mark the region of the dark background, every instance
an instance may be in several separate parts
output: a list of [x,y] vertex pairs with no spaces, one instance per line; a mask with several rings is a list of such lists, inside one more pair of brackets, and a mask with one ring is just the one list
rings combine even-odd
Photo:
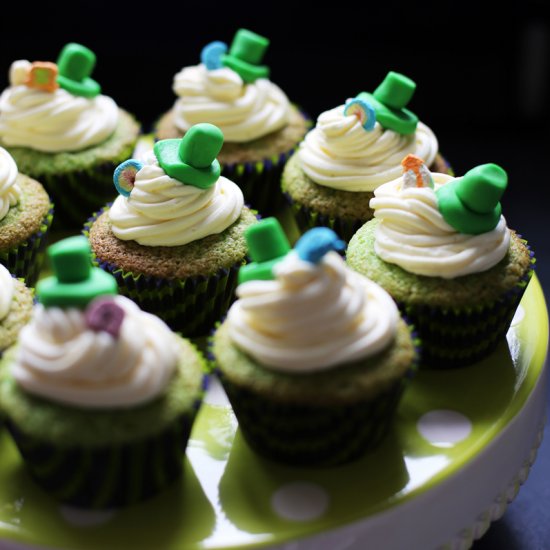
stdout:
[[[372,91],[390,69],[402,72],[417,82],[417,91],[409,107],[437,134],[441,150],[459,175],[480,163],[497,162],[509,172],[509,186],[502,202],[508,224],[526,237],[537,255],[537,273],[546,291],[550,289],[549,199],[550,173],[550,11],[547,1],[474,2],[470,0],[441,2],[333,2],[327,8],[312,2],[150,2],[146,4],[96,1],[92,3],[58,2],[32,8],[27,4],[2,2],[0,17],[0,90],[6,86],[9,66],[14,59],[55,60],[66,41],[81,42],[95,51],[98,61],[94,76],[102,85],[104,92],[140,119],[146,129],[173,104],[172,78],[182,67],[198,63],[202,46],[215,39],[230,43],[236,28],[245,27],[267,36],[272,42],[264,60],[271,68],[271,79],[313,117],[363,90]],[[473,547],[477,550],[550,550],[550,437],[548,430],[529,480],[502,519]]]

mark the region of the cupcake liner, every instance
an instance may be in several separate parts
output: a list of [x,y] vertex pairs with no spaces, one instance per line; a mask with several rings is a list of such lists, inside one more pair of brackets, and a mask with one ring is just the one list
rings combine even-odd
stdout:
[[415,325],[422,339],[421,367],[440,369],[461,367],[474,363],[491,354],[507,333],[517,307],[534,272],[533,266],[535,262],[533,253],[530,249],[531,267],[513,288],[492,304],[466,309],[445,310],[427,306],[417,306],[398,302],[399,308]]
[[295,151],[295,147],[286,152],[255,162],[224,164],[222,168],[222,175],[237,184],[242,190],[245,202],[249,204],[263,215],[273,215],[285,205],[284,198],[280,191],[280,181],[285,164]]
[[302,234],[315,227],[328,227],[334,230],[342,240],[348,242],[367,220],[357,219],[341,218],[320,213],[293,200],[289,194],[285,192],[284,197],[291,208],[297,225]]
[[50,204],[50,208],[43,220],[38,231],[32,235],[26,240],[9,249],[0,251],[0,263],[6,267],[10,273],[16,277],[24,279],[27,286],[34,287],[38,279],[43,262],[47,236],[53,220],[54,208],[53,204]]
[[40,175],[40,180],[48,192],[56,206],[56,216],[54,229],[80,229],[89,216],[89,212],[94,212],[113,199],[117,193],[113,183],[113,173],[120,161],[102,163],[85,170],[77,170],[64,174],[48,174]]
[[[237,281],[238,270],[244,262],[238,262],[227,268],[222,268],[212,274],[178,279],[168,279],[125,271],[118,266],[102,260],[92,253],[93,264],[115,276],[120,294],[129,298],[138,304],[141,309],[157,316],[166,322],[170,328],[186,337],[197,337],[207,335],[228,310],[233,300]],[[82,233],[89,238],[89,229],[104,210],[102,209],[88,220]]]
[[[243,436],[252,449],[265,457],[280,462],[297,466],[324,467],[341,465],[361,457],[364,453],[377,446],[388,432],[402,394],[417,369],[420,342],[409,324],[416,351],[414,361],[404,377],[395,381],[389,388],[374,398],[360,400],[344,405],[301,404],[296,402],[278,400],[233,383],[217,367],[216,370],[237,418]],[[215,362],[210,338],[210,360]]]
[[59,501],[77,507],[92,509],[106,509],[126,506],[146,499],[161,491],[181,475],[184,455],[196,411],[194,408],[192,413],[180,416],[178,420],[159,433],[143,440],[116,445],[104,446],[96,448],[74,447],[58,448],[47,442],[34,439],[23,432],[9,420],[5,422],[22,456],[30,476],[42,489]]

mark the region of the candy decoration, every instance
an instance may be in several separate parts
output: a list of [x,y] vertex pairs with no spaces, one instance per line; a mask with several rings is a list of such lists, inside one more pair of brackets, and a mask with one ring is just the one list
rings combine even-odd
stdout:
[[91,265],[91,250],[88,240],[83,236],[74,236],[57,242],[48,248],[48,255],[53,269],[54,275],[41,280],[37,283],[36,292],[39,302],[46,307],[58,307],[62,308],[73,307],[83,309],[95,298],[102,295],[117,295],[117,280],[110,274]]
[[458,178],[440,187],[436,192],[439,210],[446,222],[459,232],[466,234],[479,234],[489,232],[497,226],[501,215],[501,210],[500,200],[507,186],[508,180],[507,173],[499,166],[495,164],[485,164],[476,167],[466,173],[462,178]]
[[99,84],[94,80],[90,76],[95,66],[96,60],[95,54],[89,49],[77,43],[69,43],[64,47],[59,56],[57,62],[59,73],[57,79],[59,85],[70,93],[74,95],[92,98],[100,94],[101,88]]
[[85,313],[85,318],[86,326],[95,332],[103,331],[108,333],[115,338],[119,337],[122,324],[124,319],[125,313],[124,309],[119,306],[111,297],[102,296],[95,299],[87,306]]
[[219,69],[223,67],[222,60],[222,56],[227,53],[228,47],[224,42],[219,41],[215,41],[208,44],[202,49],[201,54],[201,62],[206,66],[207,70],[214,70]]
[[376,117],[375,110],[370,103],[361,99],[356,98],[352,99],[347,99],[344,110],[344,115],[348,116],[351,115],[355,115],[359,120],[365,130],[370,131],[373,129],[376,121]]
[[403,188],[418,187],[418,188],[425,187],[434,188],[434,183],[430,172],[421,158],[413,154],[409,154],[402,160],[401,164],[403,168]]
[[417,85],[409,78],[399,73],[389,71],[384,80],[372,94],[367,92],[362,92],[356,97],[372,104],[376,112],[376,118],[383,127],[404,135],[413,133],[416,129],[418,122],[418,117],[413,113],[405,108],[412,98]]
[[11,85],[14,86],[25,85],[29,75],[32,64],[27,60],[16,60],[11,64],[9,72],[9,80]]
[[290,245],[281,225],[275,217],[268,217],[249,227],[245,232],[245,238],[247,242],[250,257],[252,262],[244,266],[239,270],[238,281],[240,284],[253,280],[270,280],[274,279],[273,270],[274,265],[282,260],[291,250]]
[[114,184],[119,194],[125,197],[129,197],[134,185],[137,172],[144,166],[140,162],[134,159],[130,159],[117,166],[113,176]]
[[222,61],[223,65],[232,69],[240,75],[244,82],[249,83],[253,82],[260,78],[267,78],[269,75],[269,67],[260,64],[269,45],[269,40],[266,38],[246,29],[239,29],[235,35],[228,54],[222,55]]
[[57,82],[58,68],[56,64],[49,62],[33,62],[30,67],[25,83],[27,87],[53,93],[59,86]]
[[169,139],[156,142],[154,146],[154,153],[162,169],[171,177],[185,184],[194,186],[202,189],[206,189],[214,185],[219,178],[221,171],[220,164],[216,158],[223,144],[224,136],[219,128],[209,123],[201,123],[193,126],[188,130],[182,139]]
[[335,232],[329,228],[323,227],[316,227],[306,232],[296,243],[295,248],[299,257],[303,260],[317,265],[329,251],[340,251],[344,250],[346,246],[345,242],[341,240]]

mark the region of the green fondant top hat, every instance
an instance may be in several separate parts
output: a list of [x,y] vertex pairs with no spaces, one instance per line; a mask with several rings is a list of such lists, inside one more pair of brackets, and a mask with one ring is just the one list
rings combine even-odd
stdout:
[[240,269],[238,279],[239,284],[252,280],[270,280],[274,278],[272,270],[273,266],[284,258],[291,249],[287,238],[280,224],[277,219],[273,217],[269,217],[262,220],[246,229],[245,236],[248,245],[249,253],[252,263],[245,265]]
[[228,53],[222,56],[222,64],[232,69],[240,75],[244,82],[249,83],[261,78],[267,78],[269,75],[269,67],[260,64],[269,45],[269,40],[266,38],[246,29],[239,29],[236,33]]
[[476,167],[469,171],[462,177],[440,187],[436,192],[439,210],[447,223],[461,233],[470,234],[479,234],[491,231],[497,226],[501,215],[501,206],[499,201],[507,186],[507,172],[496,164],[485,164]]
[[91,265],[91,250],[87,239],[82,236],[75,236],[60,241],[48,248],[48,254],[54,271],[54,275],[40,281],[36,289],[38,300],[46,307],[58,307],[62,308],[73,307],[83,309],[95,298],[102,295],[117,295],[117,284],[115,278],[108,273]]
[[183,183],[204,189],[211,187],[219,178],[221,170],[219,162],[216,158],[222,147],[224,138],[222,131],[217,127],[208,123],[201,123],[193,126],[188,130],[182,139],[170,139],[159,141],[154,145],[154,153],[162,169],[171,177]]
[[91,50],[77,43],[68,43],[62,50],[57,60],[58,72],[57,81],[60,87],[74,95],[92,98],[100,94],[101,90],[100,84],[90,77],[96,62],[96,56]]
[[373,94],[366,92],[362,92],[356,97],[372,104],[376,113],[376,120],[384,127],[395,131],[401,134],[409,134],[415,132],[418,122],[418,117],[406,108],[413,95],[417,85],[409,78],[399,73],[389,71],[384,80],[376,89]]

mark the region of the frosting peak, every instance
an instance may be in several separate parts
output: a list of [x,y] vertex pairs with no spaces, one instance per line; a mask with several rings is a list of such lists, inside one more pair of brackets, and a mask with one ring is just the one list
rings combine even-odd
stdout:
[[22,82],[23,74],[28,68],[28,61],[14,61],[10,70],[10,86],[0,95],[0,138],[7,146],[22,146],[46,152],[77,151],[97,144],[107,139],[114,131],[118,122],[118,107],[111,98],[101,95],[91,98],[73,95],[64,89],[58,88],[52,92],[29,87]]
[[433,163],[438,150],[438,144],[434,134],[426,125],[419,123],[414,133],[405,135],[383,128],[377,121],[371,131],[366,131],[359,118],[353,114],[345,115],[345,104],[320,114],[315,128],[307,134],[299,149],[299,156],[303,170],[312,180],[321,185],[341,190],[359,192],[372,191],[382,184],[397,178],[401,173],[400,162],[405,155],[412,153],[422,158],[429,165]]
[[337,252],[328,252],[317,265],[300,259],[296,252],[291,252],[273,268],[277,280],[254,280],[243,283],[237,289],[238,299],[230,309],[227,319],[230,335],[235,344],[266,367],[294,373],[327,369],[371,356],[383,350],[394,338],[398,315],[396,307],[390,296],[375,283],[348,269]]
[[0,147],[0,220],[4,219],[8,212],[10,207],[16,205],[19,201],[21,194],[20,188],[16,181],[18,174],[18,170],[14,160],[6,150]]
[[178,356],[177,342],[172,332],[160,319],[139,309],[137,305],[125,297],[117,296],[114,301],[125,313],[118,338],[105,331],[94,331],[87,326],[85,312],[75,308],[61,309],[56,307],[46,308],[40,304],[35,309],[33,320],[20,333],[19,346],[15,363],[12,368],[14,378],[27,391],[59,402],[81,407],[98,408],[127,407],[145,403],[161,395],[175,370]]
[[501,215],[496,227],[491,231],[476,235],[460,233],[445,221],[438,207],[437,191],[456,179],[444,174],[433,173],[434,188],[426,187],[408,187],[403,185],[403,176],[380,187],[374,193],[375,197],[369,202],[374,211],[374,217],[380,220],[375,236],[375,251],[380,258],[389,263],[393,263],[410,272],[420,275],[433,277],[452,278],[484,271],[497,264],[507,253],[510,241],[510,232],[507,227],[505,219]]
[[261,78],[247,85],[236,72],[228,68],[209,70],[202,64],[195,66],[187,67],[175,76],[173,90],[179,97],[174,106],[176,126],[184,133],[196,123],[208,122],[218,126],[222,131],[227,142],[247,142],[268,134],[287,125],[290,109],[290,105],[287,97],[277,86],[265,78]]
[[215,184],[206,189],[184,184],[166,174],[160,166],[156,157],[152,151],[146,158],[142,167],[136,174],[132,191],[128,198],[121,196],[117,197],[109,211],[109,215],[115,236],[123,240],[136,240],[140,245],[153,246],[174,246],[183,245],[210,235],[222,232],[239,218],[244,204],[242,192],[234,183],[224,177],[220,177]]

